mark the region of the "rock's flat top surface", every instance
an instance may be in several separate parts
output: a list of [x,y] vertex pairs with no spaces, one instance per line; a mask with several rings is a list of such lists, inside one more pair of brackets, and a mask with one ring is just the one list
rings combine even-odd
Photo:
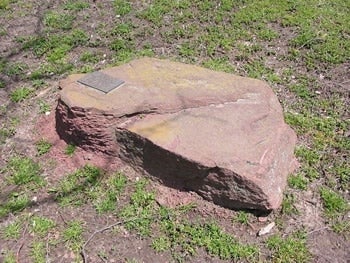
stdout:
[[[119,67],[102,70],[105,74],[126,81],[123,85],[106,94],[78,83],[82,75],[73,75],[60,83],[62,89],[60,102],[69,109],[83,112],[71,118],[66,114],[61,115],[63,126],[67,127],[72,140],[72,134],[84,134],[88,137],[90,133],[97,133],[101,131],[96,117],[89,117],[89,111],[101,114],[101,118],[108,115],[110,120],[105,126],[111,133],[108,137],[121,158],[158,177],[165,182],[198,192],[205,198],[230,208],[241,208],[274,209],[280,205],[287,176],[295,167],[293,152],[296,139],[294,132],[284,123],[282,110],[277,98],[265,82],[214,71],[199,67],[159,59],[143,58]],[[89,129],[95,125],[97,130],[77,131],[85,127]],[[81,124],[90,120],[91,124]],[[64,112],[64,107],[58,111]],[[157,150],[163,152],[160,156]]]
[[[61,94],[62,99],[72,107],[94,108],[104,111],[112,111],[116,115],[125,115],[145,111],[170,112],[175,112],[181,109],[235,101],[240,100],[250,100],[258,95],[263,99],[272,94],[271,91],[264,82],[258,80],[245,78],[221,72],[217,72],[196,66],[155,59],[143,58],[121,66],[107,69],[101,72],[111,76],[126,81],[123,85],[112,91],[106,94],[92,88],[83,85],[77,82],[84,74],[71,75],[68,79],[61,81],[60,85],[64,88]],[[260,90],[257,95],[257,90]]]

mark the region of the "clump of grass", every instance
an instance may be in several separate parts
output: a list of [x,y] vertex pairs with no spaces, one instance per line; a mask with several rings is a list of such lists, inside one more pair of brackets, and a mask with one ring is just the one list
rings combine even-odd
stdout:
[[308,181],[302,174],[298,173],[299,174],[293,175],[288,177],[288,185],[296,189],[302,190],[306,190],[307,189]]
[[305,262],[309,262],[310,258],[310,253],[308,250],[306,243],[306,235],[302,232],[298,232],[288,237],[284,238],[278,235],[274,235],[268,238],[267,243],[267,247],[272,250],[272,256],[273,262],[284,262],[289,263],[296,262],[300,263]]
[[47,13],[46,12],[44,19],[44,24],[47,26],[55,29],[68,30],[72,29],[74,20],[75,20],[75,16],[68,14],[59,12],[51,11]]
[[125,187],[127,182],[127,179],[125,175],[121,173],[117,173],[113,175],[107,181],[98,188],[96,190],[98,193],[98,197],[94,203],[96,210],[100,213],[108,212],[111,211],[115,210],[117,204],[118,198],[118,197]]
[[10,174],[9,180],[13,183],[17,185],[23,185],[32,182],[34,182],[38,184],[42,184],[43,180],[40,176],[40,168],[39,164],[38,164],[31,159],[27,157],[23,157],[17,156],[10,159],[7,165],[7,168]]
[[80,205],[84,203],[92,196],[96,193],[95,188],[97,186],[99,177],[101,176],[101,171],[99,168],[89,165],[85,165],[84,167],[70,174],[66,177],[61,180],[57,188],[52,191],[56,193],[57,199],[61,205]]
[[233,219],[234,222],[238,222],[245,225],[248,225],[249,221],[249,215],[248,213],[243,211],[239,211]]
[[82,221],[74,220],[69,222],[67,227],[63,232],[63,239],[67,247],[71,249],[72,251],[77,252],[80,250],[83,240],[82,236],[83,230],[83,225]]
[[8,8],[10,1],[11,0],[0,0],[0,9],[8,9]]
[[36,144],[36,148],[37,148],[38,155],[43,155],[49,152],[52,146],[53,145],[49,142],[43,139],[39,140]]
[[116,15],[118,15],[123,16],[131,12],[132,8],[131,3],[129,1],[125,0],[114,0],[113,3],[115,10]]
[[1,230],[1,235],[2,235],[4,239],[18,239],[22,230],[22,224],[19,220],[15,220],[15,221],[9,224],[3,228]]
[[297,213],[299,212],[294,205],[295,200],[295,196],[292,194],[286,194],[283,199],[281,209],[281,213],[285,215],[299,214]]
[[146,236],[150,235],[151,231],[151,225],[153,221],[154,214],[153,214],[155,207],[155,197],[154,193],[146,191],[147,180],[139,180],[136,184],[136,189],[131,195],[131,199],[130,204],[123,208],[121,212],[121,217],[127,220],[132,218],[136,219],[126,223],[126,227],[129,229],[136,229],[142,236]]
[[71,156],[73,155],[76,149],[76,146],[73,144],[68,144],[65,149],[65,154]]
[[40,241],[36,241],[31,244],[31,246],[30,255],[34,262],[39,263],[43,263],[47,262],[46,257],[46,246],[44,242]]
[[322,187],[320,190],[321,199],[322,199],[325,210],[327,216],[331,217],[335,217],[339,215],[344,213],[349,210],[349,206],[346,200],[340,195],[332,190],[325,187]]
[[11,92],[10,97],[11,101],[15,102],[17,103],[22,101],[29,97],[33,90],[27,87],[20,87]]
[[47,235],[48,231],[54,227],[55,226],[55,222],[52,220],[51,219],[39,216],[33,216],[30,221],[30,225],[31,231],[35,234],[40,235],[38,236],[43,236]]
[[30,203],[30,201],[28,197],[25,193],[21,193],[13,192],[4,203],[0,204],[0,217],[4,217],[5,216],[9,214],[7,213],[14,213],[20,211],[21,211],[27,207]]

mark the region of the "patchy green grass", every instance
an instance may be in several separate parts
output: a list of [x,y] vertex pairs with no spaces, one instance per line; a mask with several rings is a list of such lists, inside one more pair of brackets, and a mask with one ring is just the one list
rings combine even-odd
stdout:
[[11,158],[8,163],[7,168],[9,175],[8,179],[13,183],[17,185],[24,185],[28,183],[33,182],[37,184],[42,184],[43,180],[40,176],[40,168],[39,164],[35,162],[31,159],[27,157],[23,157],[17,156],[12,158]]
[[43,155],[49,152],[52,146],[53,145],[49,142],[43,139],[39,140],[36,144],[36,146],[38,155]]
[[310,254],[307,248],[306,241],[306,237],[304,233],[299,231],[285,238],[278,235],[274,235],[268,238],[266,243],[268,248],[272,250],[272,261],[275,262],[285,263],[292,262],[309,262],[310,258]]
[[[114,218],[119,226],[111,229],[116,236],[124,232],[150,245],[160,258],[170,255],[175,262],[195,261],[199,250],[212,260],[256,262],[314,262],[305,244],[315,244],[318,231],[309,237],[297,232],[297,226],[288,224],[298,219],[298,225],[310,226],[303,207],[312,205],[309,194],[320,198],[322,205],[313,208],[322,217],[313,225],[321,225],[333,230],[339,241],[350,231],[348,225],[350,168],[347,156],[350,149],[347,86],[347,61],[350,56],[349,30],[350,26],[349,7],[343,0],[325,1],[222,0],[218,1],[187,0],[171,1],[166,0],[136,1],[121,0],[105,1],[68,0],[47,9],[42,4],[42,23],[32,32],[23,21],[37,25],[32,15],[37,6],[35,1],[0,0],[0,35],[3,46],[4,57],[0,59],[0,95],[15,103],[0,105],[0,153],[7,161],[0,170],[0,227],[4,245],[0,254],[0,262],[17,262],[17,253],[11,242],[19,242],[21,233],[28,239],[21,252],[29,261],[42,262],[54,260],[45,252],[73,250],[77,261],[81,260],[79,252],[84,241],[83,231],[94,232],[85,228],[85,222],[89,225],[103,226]],[[245,212],[237,212],[226,223],[229,227],[219,227],[224,219],[217,216],[212,221],[199,215],[192,206],[172,209],[158,205],[156,194],[145,180],[131,181],[122,173],[105,173],[93,166],[84,166],[66,175],[52,173],[53,168],[43,166],[56,161],[44,159],[51,146],[46,140],[18,143],[21,135],[20,125],[27,125],[29,114],[45,114],[55,108],[53,101],[57,96],[57,81],[72,73],[85,73],[120,64],[141,56],[154,56],[203,66],[215,70],[266,80],[276,93],[283,107],[286,121],[298,134],[298,146],[295,152],[301,168],[288,178],[288,185],[281,208],[269,216],[279,225],[277,233],[262,240],[245,233],[235,238],[236,230],[247,226],[261,227],[255,216]],[[112,257],[118,261],[137,262],[145,259],[128,256],[119,259],[115,252],[120,248],[107,246],[96,253],[94,260],[107,261]],[[27,212],[34,213],[28,220],[27,231],[21,216]],[[76,147],[70,144],[64,151],[67,155],[74,155]],[[93,258],[96,248],[90,246],[86,251]],[[40,211],[56,211],[49,218]],[[41,177],[41,165],[44,169],[46,188]],[[318,259],[321,252],[311,246]],[[286,234],[287,223],[293,234]],[[21,222],[18,231],[14,222]],[[9,237],[3,238],[5,228]],[[78,215],[71,219],[70,214]]]
[[64,151],[66,155],[72,156],[74,153],[76,149],[76,146],[73,144],[68,144],[65,149],[65,151]]
[[20,87],[11,92],[10,97],[12,101],[17,103],[22,101],[29,97],[33,91],[31,88],[25,87]]

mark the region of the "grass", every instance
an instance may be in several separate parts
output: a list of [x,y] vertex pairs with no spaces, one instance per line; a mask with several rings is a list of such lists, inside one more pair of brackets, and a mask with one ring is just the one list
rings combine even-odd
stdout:
[[77,252],[80,250],[83,241],[82,237],[83,229],[82,221],[75,220],[68,222],[67,228],[63,231],[62,236],[63,234],[63,239],[67,247],[71,249],[72,251]]
[[40,184],[42,183],[42,179],[40,176],[40,168],[39,164],[35,162],[31,159],[27,157],[24,157],[16,156],[12,158],[11,158],[8,163],[7,168],[10,174],[9,179],[11,182],[17,185],[23,185],[32,182],[36,182],[34,183]]
[[33,90],[27,87],[20,87],[11,92],[10,97],[13,102],[17,103],[22,101],[29,97],[33,91]]
[[36,146],[38,155],[43,155],[49,152],[52,146],[53,145],[49,142],[43,139],[39,140],[36,144]]
[[73,155],[76,149],[76,146],[73,144],[68,144],[65,149],[65,154],[71,156]]
[[[33,262],[56,261],[50,254],[73,249],[78,262],[84,231],[94,232],[86,226],[101,227],[111,220],[122,222],[116,228],[100,233],[103,250],[91,245],[86,251],[101,261],[113,258],[118,261],[137,262],[146,259],[127,256],[120,258],[116,253],[121,247],[109,247],[108,233],[119,239],[123,233],[129,233],[130,237],[149,244],[159,258],[171,257],[176,262],[196,261],[199,253],[213,260],[257,262],[310,262],[323,256],[313,246],[318,237],[317,232],[309,236],[299,230],[299,225],[310,226],[305,216],[313,201],[308,202],[310,194],[323,205],[311,207],[320,217],[315,223],[330,230],[338,245],[344,243],[343,239],[350,231],[348,222],[350,168],[347,158],[350,147],[348,136],[349,129],[347,87],[347,60],[350,56],[349,27],[349,8],[344,1],[277,1],[268,0],[222,1],[178,0],[131,1],[125,0],[102,1],[68,0],[41,11],[42,23],[37,32],[31,32],[31,27],[21,24],[24,17],[30,21],[36,4],[32,1],[0,0],[0,36],[4,41],[3,56],[0,60],[0,90],[1,94],[0,119],[0,153],[4,158],[0,165],[0,224],[2,243],[0,262],[16,262],[17,251],[12,248],[24,233],[26,241],[20,255]],[[250,236],[248,230],[239,237],[236,231],[258,223],[256,217],[247,212],[236,212],[227,220],[218,216],[212,220],[199,214],[192,206],[172,208],[159,206],[156,194],[146,180],[131,181],[127,174],[103,171],[91,165],[83,166],[69,174],[53,174],[53,169],[47,167],[46,155],[53,145],[45,139],[32,142],[22,141],[22,127],[29,125],[34,114],[46,114],[55,108],[53,101],[57,96],[57,81],[72,73],[90,72],[114,65],[118,65],[141,56],[154,56],[203,66],[215,70],[266,80],[275,92],[283,107],[286,121],[298,134],[298,146],[295,152],[301,167],[289,179],[281,208],[268,216],[279,225],[275,235],[260,239]],[[76,146],[70,145],[63,151],[69,156],[75,154]],[[29,213],[33,215],[27,220],[28,226],[26,232],[23,217]],[[334,247],[334,258],[341,256]],[[48,195],[50,202],[39,199]],[[308,249],[317,255],[313,259]],[[49,216],[42,211],[53,211]],[[44,182],[41,172],[47,175]],[[41,201],[33,202],[35,196]]]
[[53,220],[43,217],[39,216],[35,216],[31,218],[30,223],[31,232],[35,233],[34,234],[43,237],[41,236],[46,236],[50,229],[51,229],[55,226],[55,222]]
[[272,254],[271,256],[273,262],[287,262],[285,263],[292,262],[309,262],[310,258],[310,254],[307,248],[306,243],[306,235],[302,232],[297,232],[285,238],[283,238],[278,235],[274,235],[268,238],[266,243],[268,248],[272,250]]

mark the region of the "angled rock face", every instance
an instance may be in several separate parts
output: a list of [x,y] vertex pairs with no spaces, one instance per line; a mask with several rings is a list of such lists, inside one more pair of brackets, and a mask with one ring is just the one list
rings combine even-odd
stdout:
[[74,75],[59,83],[62,89],[56,112],[57,130],[61,137],[88,150],[104,152],[114,158],[121,158],[135,168],[158,179],[168,186],[179,189],[195,191],[208,200],[228,208],[243,208],[265,210],[275,209],[281,204],[283,190],[286,184],[287,175],[295,169],[296,163],[293,153],[296,140],[295,133],[284,123],[282,109],[275,95],[265,82],[179,63],[156,59],[144,58],[119,67],[103,70],[105,74],[126,81],[123,85],[107,94],[80,84],[76,81],[83,75]]

